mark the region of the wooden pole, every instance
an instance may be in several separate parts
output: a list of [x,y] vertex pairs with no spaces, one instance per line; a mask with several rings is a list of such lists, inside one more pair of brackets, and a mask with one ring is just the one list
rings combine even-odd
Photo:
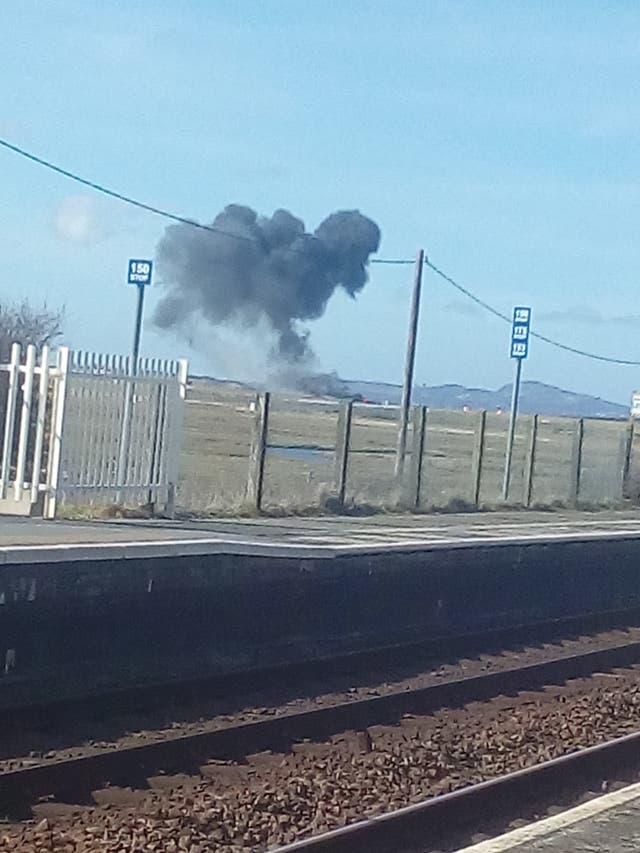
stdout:
[[395,466],[395,474],[398,478],[403,474],[406,451],[409,416],[414,370],[421,291],[424,262],[424,250],[420,249],[416,257],[413,288],[407,344],[406,360],[400,414],[400,419]]

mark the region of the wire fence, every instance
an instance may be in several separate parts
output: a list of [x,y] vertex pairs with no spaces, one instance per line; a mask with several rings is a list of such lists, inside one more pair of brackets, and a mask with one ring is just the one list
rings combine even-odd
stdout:
[[[186,401],[186,428],[177,504],[185,511],[199,513],[341,511],[481,509],[504,505],[502,491],[509,414],[502,413],[414,408],[409,426],[406,462],[400,479],[394,473],[398,428],[398,407],[345,402],[311,401],[288,395],[261,394],[257,397],[241,386],[194,381]],[[509,504],[526,507],[571,506],[613,506],[640,494],[640,437],[632,422],[523,415],[517,416]]]

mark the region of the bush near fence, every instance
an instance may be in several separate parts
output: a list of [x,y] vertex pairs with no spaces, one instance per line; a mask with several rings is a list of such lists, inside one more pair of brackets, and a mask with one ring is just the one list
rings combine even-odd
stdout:
[[[357,403],[300,399],[285,395],[255,394],[243,386],[194,381],[188,394],[178,504],[185,511],[209,514],[264,511],[270,513],[328,510],[349,511],[408,509],[420,511],[485,508],[502,505],[502,484],[509,414],[414,408],[409,428],[406,463],[401,480],[394,476],[398,420],[398,408]],[[612,506],[640,495],[638,436],[631,422],[520,415],[517,419],[509,503],[518,506]]]

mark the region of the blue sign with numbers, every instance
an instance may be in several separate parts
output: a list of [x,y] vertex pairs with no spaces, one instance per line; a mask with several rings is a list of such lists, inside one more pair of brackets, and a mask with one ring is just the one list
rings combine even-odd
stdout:
[[152,272],[153,263],[149,260],[131,259],[128,265],[128,284],[143,285],[150,285]]
[[530,307],[524,307],[520,306],[514,308],[513,317],[510,352],[511,358],[525,359],[528,355],[530,331],[531,313]]

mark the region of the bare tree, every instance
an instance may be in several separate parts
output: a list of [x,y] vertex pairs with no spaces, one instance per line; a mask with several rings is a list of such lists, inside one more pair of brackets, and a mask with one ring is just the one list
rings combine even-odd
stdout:
[[46,344],[50,344],[62,335],[62,326],[64,318],[64,309],[51,309],[45,304],[40,308],[33,308],[28,301],[24,300],[20,303],[10,303],[0,301],[0,360],[5,361],[10,357],[11,345],[16,342],[24,346],[34,344],[39,350]]

